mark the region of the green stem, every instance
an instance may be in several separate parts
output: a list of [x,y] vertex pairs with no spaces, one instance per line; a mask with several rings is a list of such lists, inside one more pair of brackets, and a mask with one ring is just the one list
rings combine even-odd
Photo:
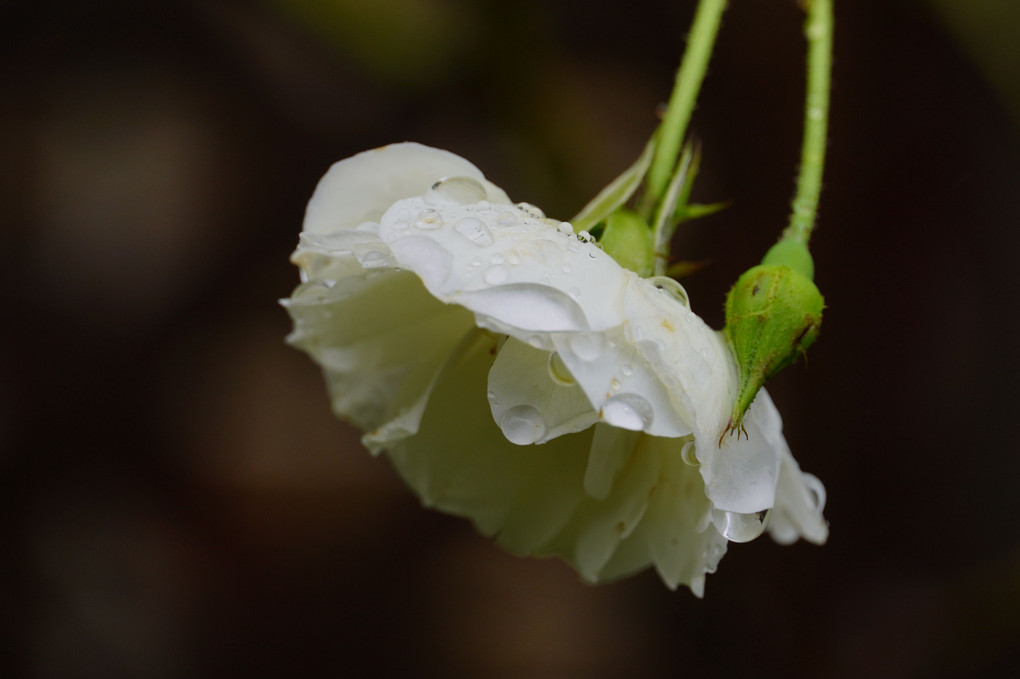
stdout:
[[804,117],[805,122],[800,169],[797,182],[797,191],[792,204],[792,212],[789,224],[782,234],[781,241],[795,241],[807,244],[814,226],[822,183],[827,133],[831,76],[833,28],[833,0],[808,0],[805,33],[808,43],[807,87]]
[[699,90],[704,79],[723,13],[728,0],[700,0],[690,33],[681,64],[677,72],[675,83],[660,130],[660,138],[648,176],[648,197],[655,202],[662,196],[673,173],[690,118],[694,108]]

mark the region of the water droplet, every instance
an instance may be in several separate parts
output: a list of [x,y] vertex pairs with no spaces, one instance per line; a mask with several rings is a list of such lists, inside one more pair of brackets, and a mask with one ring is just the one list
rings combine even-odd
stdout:
[[424,195],[424,199],[427,204],[440,206],[459,205],[466,205],[477,203],[486,198],[486,190],[477,180],[467,177],[450,177],[435,183]]
[[594,239],[588,231],[581,231],[577,233],[577,238],[582,242],[587,243],[591,243]]
[[576,300],[580,300],[582,293],[581,289],[578,287],[571,287],[568,292],[570,296]]
[[538,349],[543,347],[543,342],[541,337],[537,336],[533,336],[528,339],[528,344],[534,348]]
[[415,227],[425,230],[432,230],[440,228],[443,222],[438,212],[433,209],[426,209],[417,215],[415,223]]
[[631,365],[625,365],[621,367],[621,372],[625,377],[629,377],[633,373],[633,369]]
[[517,203],[517,208],[521,210],[531,217],[537,219],[545,219],[545,214],[541,209],[529,203],[523,202]]
[[636,394],[619,394],[608,399],[602,406],[601,415],[602,419],[611,425],[624,429],[639,431],[648,427],[654,419],[654,411],[650,403],[642,397]]
[[505,266],[495,265],[497,266],[492,266],[486,270],[483,276],[486,283],[490,285],[497,285],[506,281],[509,275],[509,271]]
[[514,225],[518,222],[516,215],[508,211],[506,211],[501,213],[497,219],[497,225],[506,227]]
[[684,463],[691,466],[697,466],[699,462],[696,456],[696,446],[694,441],[687,441],[682,447],[680,455]]
[[558,353],[554,352],[550,354],[548,364],[548,371],[552,380],[558,384],[565,386],[570,386],[576,384],[576,381]]
[[764,510],[759,512],[744,514],[713,509],[713,522],[720,533],[731,542],[748,542],[760,536],[766,530],[772,510]]
[[826,492],[823,484],[818,478],[811,474],[802,472],[802,480],[809,495],[812,501],[815,511],[820,512],[824,509],[826,501]]
[[538,410],[531,405],[518,405],[506,411],[500,419],[500,427],[507,439],[511,442],[518,445],[527,445],[532,444],[542,439],[546,432],[546,424]]
[[569,222],[560,222],[557,227],[560,232],[565,235],[573,235],[573,225]]
[[571,273],[572,269],[571,265],[567,264],[564,264],[561,269],[563,273]]
[[648,279],[656,288],[662,291],[677,301],[685,307],[689,308],[689,298],[683,286],[675,280],[666,276],[658,276]]
[[468,217],[460,220],[454,225],[454,230],[459,234],[477,246],[482,247],[490,245],[494,242],[493,235],[487,226],[479,219],[472,217]]
[[611,390],[616,391],[620,390],[621,384],[619,380],[620,379],[613,377],[610,382],[610,386]]
[[568,343],[570,350],[579,358],[584,361],[592,361],[598,358],[604,352],[604,340],[601,334],[593,333],[586,333],[584,334],[575,334],[569,338]]
[[510,251],[507,256],[507,260],[510,265],[517,265],[520,261],[520,257],[516,251]]
[[378,250],[369,250],[360,256],[360,262],[363,268],[372,268],[385,266],[389,261],[389,256],[385,253]]
[[488,391],[487,393],[487,397],[490,402],[495,402],[496,397],[496,393],[493,391]]

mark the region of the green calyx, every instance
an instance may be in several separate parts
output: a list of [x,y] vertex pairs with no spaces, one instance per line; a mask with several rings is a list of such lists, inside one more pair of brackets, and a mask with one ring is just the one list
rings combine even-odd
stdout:
[[805,244],[793,241],[782,241],[768,251],[762,263],[743,273],[729,292],[725,307],[726,323],[724,332],[732,347],[739,367],[738,393],[727,428],[723,433],[744,432],[743,417],[759,390],[769,378],[790,364],[814,342],[820,330],[824,299],[812,280],[813,262]]

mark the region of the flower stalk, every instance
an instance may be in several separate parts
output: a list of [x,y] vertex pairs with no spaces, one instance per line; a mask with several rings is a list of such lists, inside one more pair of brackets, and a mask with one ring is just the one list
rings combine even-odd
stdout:
[[690,119],[702,84],[705,77],[727,0],[700,0],[681,63],[678,69],[673,90],[661,125],[658,145],[649,171],[647,196],[656,202],[662,197],[673,174]]
[[797,181],[797,191],[792,204],[792,212],[788,226],[783,232],[781,240],[792,240],[807,244],[814,226],[822,184],[826,145],[830,99],[833,31],[833,0],[808,0],[804,32],[808,42],[807,73],[807,89],[804,112],[804,129],[800,169]]
[[805,124],[801,161],[790,221],[779,240],[766,254],[761,263],[742,274],[727,296],[725,333],[734,351],[739,368],[740,387],[728,424],[722,435],[744,432],[743,419],[758,392],[768,379],[794,361],[817,339],[825,301],[813,281],[814,265],[807,245],[815,223],[823,176],[831,78],[833,21],[832,0],[808,0],[805,33],[808,44],[807,86],[804,113]]

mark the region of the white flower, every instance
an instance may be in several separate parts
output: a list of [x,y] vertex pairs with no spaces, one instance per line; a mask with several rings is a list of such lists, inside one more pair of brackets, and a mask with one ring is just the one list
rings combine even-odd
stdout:
[[304,281],[285,303],[296,325],[288,340],[323,366],[335,411],[365,430],[364,442],[373,452],[386,451],[401,475],[428,506],[472,519],[479,529],[518,553],[561,556],[593,583],[654,566],[670,588],[685,583],[700,597],[706,573],[713,572],[729,541],[746,541],[768,529],[776,540],[825,542],[824,490],[815,477],[801,473],[782,436],[780,416],[764,390],[747,413],[747,437],[722,437],[737,388],[736,364],[724,339],[690,310],[683,287],[669,279],[643,279],[621,267],[589,239],[575,236],[569,224],[548,219],[534,206],[515,204],[468,162],[448,152],[408,143],[371,150],[335,164],[320,182],[308,206],[299,247],[293,256]]

